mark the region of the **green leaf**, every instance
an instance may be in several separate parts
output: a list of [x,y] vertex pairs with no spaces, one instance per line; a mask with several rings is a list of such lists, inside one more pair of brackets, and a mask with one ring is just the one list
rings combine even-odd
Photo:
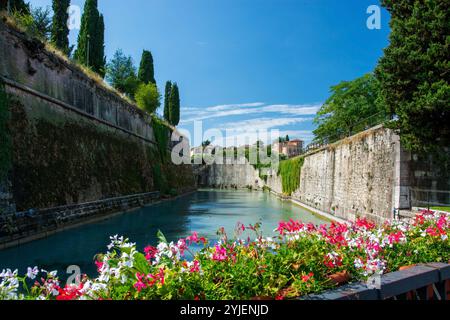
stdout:
[[168,242],[166,238],[160,229],[159,231],[158,229],[157,235],[157,239],[158,237],[159,242],[165,243],[169,243]]

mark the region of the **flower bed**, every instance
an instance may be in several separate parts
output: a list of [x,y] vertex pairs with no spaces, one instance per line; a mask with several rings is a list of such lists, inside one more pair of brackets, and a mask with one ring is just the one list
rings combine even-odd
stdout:
[[[450,258],[449,234],[450,218],[446,214],[422,211],[410,225],[397,221],[378,226],[362,218],[351,224],[333,223],[329,225],[316,226],[295,221],[281,222],[274,237],[262,237],[259,224],[247,226],[238,223],[234,239],[229,239],[223,229],[218,231],[219,240],[211,246],[208,240],[195,233],[175,243],[168,242],[160,232],[157,247],[147,246],[142,253],[137,251],[135,244],[122,237],[113,236],[107,252],[97,256],[98,277],[91,280],[85,275],[78,284],[62,287],[56,274],[35,268],[29,268],[26,276],[19,277],[17,271],[5,270],[0,274],[0,299],[30,299],[83,300],[176,299],[210,300],[221,299],[287,299],[331,289],[348,281],[362,281],[372,275],[396,271],[402,266],[430,262],[448,262]],[[256,234],[256,240],[244,239],[249,232]],[[201,250],[193,252],[198,246],[202,246]]]

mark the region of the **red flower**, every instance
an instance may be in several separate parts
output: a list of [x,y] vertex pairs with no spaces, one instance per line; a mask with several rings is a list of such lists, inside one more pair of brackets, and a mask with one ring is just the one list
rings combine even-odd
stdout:
[[83,286],[82,282],[77,286],[66,286],[64,289],[58,288],[59,294],[56,298],[56,300],[61,301],[68,301],[77,299],[77,298],[82,296],[82,295],[81,291],[83,287]]
[[302,281],[304,282],[308,282],[314,275],[312,272],[307,275],[302,276]]
[[150,246],[146,246],[148,247],[144,248],[144,251],[146,259],[149,261],[154,258],[155,258],[156,254],[158,253],[158,249],[156,247]]

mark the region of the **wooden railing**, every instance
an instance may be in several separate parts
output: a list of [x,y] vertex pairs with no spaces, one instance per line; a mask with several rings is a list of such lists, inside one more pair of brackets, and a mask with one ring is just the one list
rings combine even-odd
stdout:
[[378,285],[374,285],[366,283],[358,283],[345,285],[339,288],[319,294],[303,297],[299,300],[439,300],[450,300],[450,264],[440,263],[430,263],[415,266],[405,270],[382,275]]

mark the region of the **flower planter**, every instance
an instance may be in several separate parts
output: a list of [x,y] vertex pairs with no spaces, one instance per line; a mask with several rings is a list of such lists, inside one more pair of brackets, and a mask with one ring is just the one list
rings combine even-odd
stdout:
[[336,273],[329,276],[328,277],[333,283],[339,286],[340,286],[349,282],[351,278],[351,276],[347,271],[343,271],[343,272]]
[[399,271],[402,271],[410,269],[416,266],[416,264],[412,264],[414,265],[401,266],[399,269]]

